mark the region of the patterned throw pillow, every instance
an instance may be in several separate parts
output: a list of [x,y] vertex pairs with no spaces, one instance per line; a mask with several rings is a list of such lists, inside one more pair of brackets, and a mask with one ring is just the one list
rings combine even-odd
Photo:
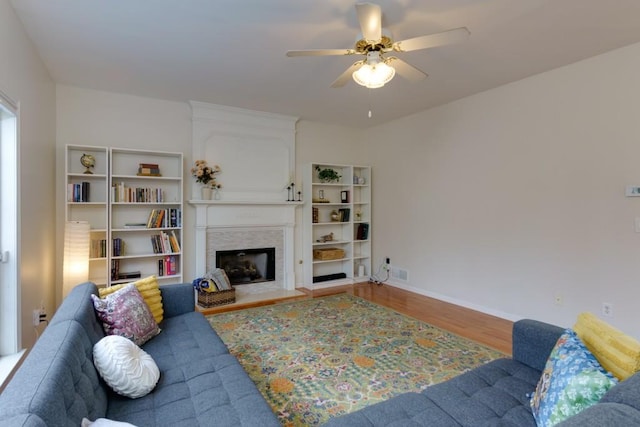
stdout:
[[[163,303],[156,275],[153,275],[148,277],[132,282],[136,287],[149,307],[157,323],[160,324],[163,319]],[[121,284],[103,288],[99,288],[99,296],[103,298],[112,293],[123,288],[126,284]]]
[[96,312],[103,324],[106,335],[119,335],[131,339],[136,345],[142,345],[160,332],[160,330],[147,305],[134,284],[129,284],[123,288],[109,295],[102,299],[94,295],[91,295]]
[[596,359],[572,330],[567,328],[558,340],[550,355],[531,401],[532,411],[538,427],[551,427],[596,403],[617,381],[613,375],[603,369]]

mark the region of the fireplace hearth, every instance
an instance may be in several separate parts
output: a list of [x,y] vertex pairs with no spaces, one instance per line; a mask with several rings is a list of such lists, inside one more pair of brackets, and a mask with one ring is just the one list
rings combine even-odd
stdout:
[[276,259],[275,254],[275,248],[261,248],[230,250],[222,250],[216,251],[216,267],[223,269],[227,275],[232,285],[254,284],[255,283],[270,282],[275,280]]

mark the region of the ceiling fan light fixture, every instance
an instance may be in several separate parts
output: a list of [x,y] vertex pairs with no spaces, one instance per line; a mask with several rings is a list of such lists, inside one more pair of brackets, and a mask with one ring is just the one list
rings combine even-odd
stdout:
[[370,89],[383,87],[387,83],[395,76],[395,69],[392,67],[381,61],[376,60],[370,61],[368,60],[365,64],[352,74],[352,76],[355,82]]

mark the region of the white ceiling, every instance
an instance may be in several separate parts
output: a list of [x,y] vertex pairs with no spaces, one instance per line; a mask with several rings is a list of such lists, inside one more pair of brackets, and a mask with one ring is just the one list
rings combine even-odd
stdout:
[[[56,83],[106,91],[179,101],[193,100],[296,116],[308,120],[360,127],[366,127],[398,118],[608,51],[640,41],[640,0],[376,0],[383,10],[383,24],[396,41],[464,26],[472,32],[469,40],[463,43],[396,55],[430,75],[420,83],[410,83],[398,76],[383,88],[370,90],[351,82],[341,89],[329,88],[330,84],[360,56],[286,58],[285,51],[320,48],[352,48],[359,32],[353,0],[10,0]],[[366,116],[369,109],[374,113],[371,119]]]

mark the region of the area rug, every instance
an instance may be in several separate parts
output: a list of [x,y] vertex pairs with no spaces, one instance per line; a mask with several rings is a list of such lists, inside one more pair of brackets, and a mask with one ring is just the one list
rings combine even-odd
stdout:
[[499,352],[397,312],[348,294],[339,294],[333,296],[230,312],[207,317],[210,323],[255,383],[284,426],[310,426],[323,424],[331,418],[346,414],[405,392],[422,390],[428,386],[445,380],[504,355]]

